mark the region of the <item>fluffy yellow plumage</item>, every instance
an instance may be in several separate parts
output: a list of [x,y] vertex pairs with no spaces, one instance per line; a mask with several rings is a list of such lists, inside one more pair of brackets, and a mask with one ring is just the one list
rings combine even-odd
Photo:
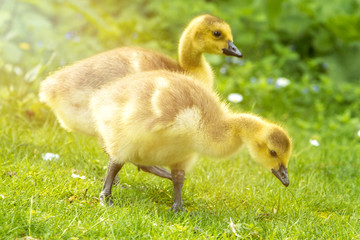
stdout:
[[213,73],[210,66],[206,61],[203,55],[205,53],[233,55],[240,57],[241,53],[234,45],[231,30],[227,23],[216,17],[209,15],[202,15],[192,20],[185,29],[181,37],[179,45],[179,63],[162,54],[152,51],[140,48],[134,48],[128,47],[120,48],[99,54],[71,65],[60,70],[51,75],[41,83],[40,92],[40,100],[48,105],[54,112],[63,127],[69,131],[76,131],[91,135],[95,134],[89,109],[89,100],[96,90],[108,83],[114,81],[119,81],[124,76],[138,72],[148,71],[161,69],[188,74],[196,77],[195,79],[202,82],[210,88],[213,84]]
[[171,170],[175,191],[175,200],[173,209],[177,210],[182,208],[181,188],[185,172],[193,165],[199,153],[213,157],[223,157],[235,153],[244,145],[249,149],[252,157],[263,166],[274,173],[286,187],[289,183],[286,170],[291,151],[291,142],[285,131],[280,127],[259,117],[249,114],[231,112],[225,105],[221,103],[218,97],[212,90],[187,75],[164,71],[153,71],[130,75],[119,81],[115,81],[106,85],[92,97],[90,107],[93,118],[97,136],[101,139],[110,158],[109,171],[101,196],[102,202],[111,194],[111,184],[116,173],[126,161],[139,165],[151,166],[155,165],[168,166]]

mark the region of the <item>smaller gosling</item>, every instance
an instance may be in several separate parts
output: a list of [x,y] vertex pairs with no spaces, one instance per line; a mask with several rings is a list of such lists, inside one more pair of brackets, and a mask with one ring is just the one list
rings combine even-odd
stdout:
[[289,185],[287,167],[291,152],[291,141],[287,134],[282,128],[259,117],[251,114],[235,113],[229,110],[226,104],[221,103],[217,94],[212,90],[188,76],[181,74],[162,70],[130,75],[121,80],[110,83],[97,92],[92,98],[90,105],[98,138],[103,142],[105,150],[108,154],[110,159],[106,178],[100,196],[100,204],[112,204],[111,197],[111,189],[114,178],[125,162],[146,166],[165,166],[170,167],[174,190],[174,203],[171,209],[176,212],[184,209],[182,197],[182,190],[185,172],[189,170],[195,162],[198,155],[201,154],[216,158],[228,156],[235,153],[245,144],[254,160],[273,173],[285,186]]

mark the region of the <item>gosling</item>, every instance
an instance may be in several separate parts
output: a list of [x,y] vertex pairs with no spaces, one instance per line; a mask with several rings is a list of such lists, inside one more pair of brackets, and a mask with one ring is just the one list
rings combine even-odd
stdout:
[[103,142],[105,150],[108,154],[110,159],[106,178],[100,196],[100,204],[112,204],[111,197],[112,182],[124,163],[129,162],[139,165],[148,166],[166,166],[170,168],[174,191],[174,203],[171,209],[176,212],[184,209],[182,197],[182,190],[185,174],[195,162],[199,154],[216,158],[225,157],[235,153],[244,145],[248,148],[252,158],[274,174],[285,186],[289,185],[287,167],[291,152],[291,141],[286,132],[279,126],[252,114],[236,113],[230,111],[226,105],[220,101],[218,95],[210,89],[186,75],[161,70],[130,75],[119,81],[115,81],[106,85],[92,97],[90,105],[97,136]]

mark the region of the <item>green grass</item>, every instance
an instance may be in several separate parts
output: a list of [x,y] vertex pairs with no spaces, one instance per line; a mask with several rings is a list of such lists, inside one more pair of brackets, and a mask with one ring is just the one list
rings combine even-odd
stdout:
[[[12,239],[30,236],[39,239],[233,239],[239,236],[251,239],[360,239],[359,193],[360,189],[359,158],[360,154],[359,139],[356,134],[345,136],[343,132],[322,128],[315,133],[298,127],[295,120],[290,119],[284,124],[293,138],[294,146],[294,153],[289,165],[290,185],[287,189],[271,174],[253,162],[245,150],[237,156],[222,160],[201,158],[193,170],[187,174],[183,192],[185,204],[188,212],[176,214],[168,211],[172,204],[173,191],[171,182],[137,170],[134,166],[128,164],[120,171],[121,186],[113,187],[114,208],[99,206],[98,199],[107,165],[107,157],[99,146],[96,140],[78,134],[65,132],[59,125],[50,111],[39,103],[36,97],[36,84],[28,86],[14,81],[15,91],[11,91],[8,83],[1,84],[0,121],[0,239]],[[58,153],[61,159],[54,161],[43,161],[42,154],[47,152]],[[320,141],[320,147],[310,146],[309,139],[315,135]],[[86,176],[85,180],[71,177],[72,173]],[[230,229],[230,218],[235,225],[237,236]]]
[[[27,236],[39,239],[234,239],[242,237],[246,239],[360,239],[360,137],[356,134],[360,129],[359,111],[360,107],[359,64],[359,41],[357,1],[330,1],[327,5],[317,1],[226,1],[198,1],[189,8],[189,1],[121,1],[107,0],[97,5],[94,0],[74,1],[40,1],[16,0],[0,2],[0,48],[0,239],[23,239]],[[39,82],[50,72],[64,65],[102,51],[120,46],[140,46],[163,52],[175,57],[178,39],[183,28],[193,17],[205,13],[210,13],[226,20],[232,28],[235,43],[244,54],[244,63],[220,56],[207,56],[215,70],[217,88],[225,99],[228,93],[237,92],[243,95],[244,101],[234,107],[257,113],[267,118],[283,123],[293,138],[294,151],[289,165],[290,186],[286,188],[271,174],[253,162],[245,150],[235,157],[221,160],[202,158],[186,178],[183,193],[187,213],[174,214],[168,211],[173,201],[173,191],[171,182],[137,170],[128,163],[120,172],[121,186],[113,187],[114,208],[100,207],[98,200],[108,160],[96,140],[79,134],[64,132],[49,109],[39,103],[37,96]],[[275,82],[278,77],[287,77],[292,83],[285,88],[277,88]],[[43,161],[42,154],[49,152],[59,154],[60,159],[56,161]],[[320,147],[311,146],[308,141],[313,138],[319,140]],[[86,180],[72,178],[72,174],[86,176]],[[236,235],[230,229],[230,218],[235,225]]]

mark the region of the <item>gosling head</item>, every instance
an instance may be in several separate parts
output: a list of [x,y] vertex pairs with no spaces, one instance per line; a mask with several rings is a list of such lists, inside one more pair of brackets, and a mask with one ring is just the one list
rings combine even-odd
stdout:
[[220,19],[216,17],[209,15],[203,15],[194,19],[189,25],[190,28],[192,28],[194,39],[193,43],[203,52],[214,54],[223,54],[231,56],[242,57],[242,54],[233,43],[233,38],[232,34],[231,29],[227,23]]
[[289,183],[287,168],[291,152],[291,140],[283,129],[273,124],[269,124],[262,133],[255,137],[254,141],[249,145],[250,153],[253,158],[267,169],[269,170],[287,187]]

